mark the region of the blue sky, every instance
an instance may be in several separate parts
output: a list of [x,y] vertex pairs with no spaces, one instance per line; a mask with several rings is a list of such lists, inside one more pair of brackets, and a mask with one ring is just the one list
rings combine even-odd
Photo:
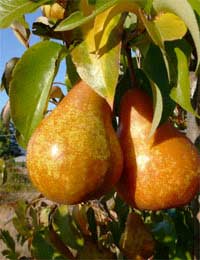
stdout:
[[[21,57],[22,55],[26,50],[26,49],[18,40],[15,36],[10,28],[6,29],[0,29],[0,77],[2,77],[4,70],[6,62],[10,60],[11,58],[16,57]],[[31,25],[36,19],[38,17],[41,15],[41,12],[38,8],[37,12],[32,13],[27,15],[26,19],[29,24],[31,29]],[[57,76],[56,75],[55,81],[62,82],[64,82],[65,72],[65,67],[62,65]],[[8,97],[5,92],[5,91],[1,92],[0,90],[0,112],[8,99]],[[36,35],[31,35],[30,42],[30,47],[34,44],[39,41],[39,37],[35,36]],[[62,87],[63,91],[66,89]]]

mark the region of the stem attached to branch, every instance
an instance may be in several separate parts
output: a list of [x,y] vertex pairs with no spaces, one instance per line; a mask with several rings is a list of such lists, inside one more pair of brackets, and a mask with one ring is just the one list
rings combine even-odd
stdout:
[[127,45],[129,44],[126,44],[125,49],[127,58],[129,71],[131,82],[131,88],[133,88],[138,85],[137,84],[135,73],[133,64],[132,59],[131,48]]

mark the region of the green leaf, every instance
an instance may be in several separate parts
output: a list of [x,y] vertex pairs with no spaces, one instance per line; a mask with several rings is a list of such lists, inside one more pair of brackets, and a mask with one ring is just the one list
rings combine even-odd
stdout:
[[48,0],[40,0],[36,1],[26,0],[0,0],[0,14],[1,12],[0,21],[0,28],[5,28],[7,27],[14,21],[21,19],[22,16],[27,13],[31,12],[42,5],[50,1]]
[[16,129],[20,132],[21,136],[21,145],[25,147],[34,130],[42,119],[43,118],[51,86],[55,75],[57,71],[60,60],[64,50],[63,46],[54,42],[47,41],[43,41],[33,46],[26,51],[16,66],[13,73],[13,78],[11,82],[10,89],[11,115],[15,125]]
[[68,55],[66,58],[67,75],[66,76],[66,83],[68,91],[80,80],[80,78],[76,70],[76,68],[72,61],[71,55]]
[[148,20],[145,14],[142,10],[139,10],[139,14],[140,18],[144,25],[149,35],[154,43],[162,49],[164,49],[164,44],[159,31],[154,22],[149,20],[149,18]]
[[166,244],[170,244],[170,243],[174,244],[177,239],[177,236],[175,227],[174,223],[171,218],[170,218],[166,216],[164,220],[160,222],[156,223],[153,224],[154,228],[153,226],[152,232],[156,240],[157,240],[162,243]]
[[3,256],[4,255],[7,259],[14,260],[19,259],[19,256],[20,254],[16,252],[14,252],[11,250],[5,250],[7,249],[4,250],[1,252]]
[[198,15],[200,15],[200,0],[188,0],[188,1],[191,5],[193,9],[197,12]]
[[[144,59],[142,66],[142,68],[146,75],[159,89],[161,93],[163,102],[163,110],[161,122],[163,122],[167,120],[169,116],[172,112],[174,108],[175,104],[172,100],[169,95],[171,90],[171,87],[169,82],[164,60],[161,52],[159,48],[155,45],[151,44],[147,53],[147,54]],[[159,96],[158,92],[156,96]]]
[[27,208],[27,204],[22,200],[20,201],[18,201],[17,206],[15,210],[15,214],[16,216],[12,219],[15,228],[18,232],[21,235],[27,238],[30,234],[30,225],[28,219],[26,215]]
[[154,0],[153,5],[155,9],[158,13],[163,11],[166,12],[170,12],[175,14],[181,18],[185,23],[189,30],[193,38],[197,53],[198,58],[197,67],[198,68],[200,60],[200,32],[197,21],[195,15],[195,14],[191,6],[188,2],[187,0],[175,0],[177,1],[171,0],[167,0],[169,1],[163,0]]
[[158,127],[161,120],[163,108],[163,104],[162,97],[161,93],[158,87],[154,82],[150,81],[151,82],[151,86],[153,95],[154,113],[152,123],[151,129],[149,135],[150,138],[155,132],[157,128]]
[[177,59],[177,67],[178,73],[177,86],[173,88],[172,89],[170,95],[172,99],[182,107],[182,108],[200,118],[200,116],[197,115],[193,108],[191,104],[190,87],[189,71],[188,66],[188,62],[186,54],[179,48],[175,48],[175,51]]
[[57,26],[55,30],[58,31],[62,31],[71,30],[88,22],[95,18],[98,14],[100,14],[110,8],[114,6],[116,7],[114,13],[113,11],[111,19],[113,16],[123,12],[127,12],[129,11],[134,12],[136,7],[144,7],[146,2],[146,0],[109,0],[111,1],[105,0],[96,0],[95,8],[93,10],[89,15],[84,15],[84,12],[81,10],[75,12],[65,19]]
[[103,0],[97,0],[96,3],[96,9],[93,10],[89,15],[85,16],[84,15],[83,11],[77,11],[73,13],[68,17],[61,22],[56,28],[55,30],[58,31],[62,31],[71,30],[90,21],[96,16],[104,11],[109,8],[116,4],[119,0],[109,0],[111,1]]
[[54,249],[48,241],[47,241],[43,230],[39,231],[37,231],[34,233],[32,242],[31,247],[31,251],[33,255],[36,259],[55,259],[54,254],[55,256],[55,251]]
[[68,211],[68,207],[64,205],[58,207],[53,217],[53,227],[58,234],[61,238],[64,243],[75,249],[79,250],[83,247],[84,241],[82,236],[78,228],[77,227],[75,222],[72,217],[69,213]]
[[97,229],[97,225],[94,211],[92,207],[90,207],[87,211],[87,216],[90,232],[91,230],[92,236],[93,241],[98,241]]
[[[119,61],[121,45],[118,24],[120,20],[120,16],[115,16],[108,24],[105,29],[99,46],[99,50],[95,50],[95,37],[96,33],[92,27],[84,41],[73,49],[71,53],[73,62],[75,65],[78,73],[81,78],[98,93],[112,102],[114,97],[115,89],[117,83],[119,71]],[[106,19],[106,17],[103,18]]]
[[9,232],[10,231],[4,230],[0,230],[0,240],[1,238],[6,245],[11,251],[15,252],[15,242],[13,238],[11,236]]

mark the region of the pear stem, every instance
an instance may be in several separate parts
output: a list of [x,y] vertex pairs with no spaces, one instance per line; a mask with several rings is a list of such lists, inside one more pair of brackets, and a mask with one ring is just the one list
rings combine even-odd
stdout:
[[127,58],[129,71],[131,82],[131,88],[133,88],[138,85],[137,84],[135,73],[133,64],[132,60],[131,49],[128,45],[129,44],[126,44],[125,49]]

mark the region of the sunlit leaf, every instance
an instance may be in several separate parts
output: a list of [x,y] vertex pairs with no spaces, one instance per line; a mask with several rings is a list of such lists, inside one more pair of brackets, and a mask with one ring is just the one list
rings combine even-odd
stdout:
[[182,19],[172,13],[160,13],[162,14],[157,14],[159,15],[155,17],[154,23],[160,34],[163,41],[172,41],[177,39],[181,39],[186,33],[187,32],[187,28],[185,25],[185,24]]
[[117,82],[119,70],[119,61],[121,45],[119,32],[117,26],[120,20],[120,16],[115,16],[109,23],[104,31],[101,41],[100,49],[95,51],[95,37],[96,33],[93,27],[86,35],[84,41],[73,49],[71,53],[74,64],[76,65],[77,71],[82,79],[98,93],[106,98],[112,102],[114,95],[115,89]]
[[83,15],[85,14],[81,11],[77,11],[73,13],[68,17],[61,22],[56,28],[55,30],[58,31],[62,31],[71,30],[79,26],[84,24],[89,21],[91,21],[94,17],[112,6],[118,2],[118,0],[105,1],[99,0],[99,1],[97,0],[96,6],[99,2],[101,4],[99,7],[93,10],[90,15],[86,16]]
[[141,7],[141,8],[145,6],[146,1],[144,0],[109,0],[111,1],[105,0],[96,0],[95,7],[93,11],[88,15],[85,16],[83,12],[80,10],[73,13],[68,17],[61,22],[56,28],[55,30],[58,31],[62,31],[71,30],[88,22],[95,18],[97,15],[101,13],[114,6],[115,6],[114,10],[112,13],[112,17],[108,18],[110,19],[114,16],[120,13],[125,12],[135,12],[136,8]]
[[144,9],[147,14],[150,14],[153,4],[153,0],[146,0],[146,3]]
[[162,96],[160,91],[158,87],[154,82],[150,81],[151,82],[151,86],[153,95],[154,113],[152,123],[151,129],[149,135],[150,138],[155,132],[157,128],[158,127],[161,120],[163,109],[163,105]]
[[150,20],[148,20],[145,14],[142,10],[139,10],[140,19],[141,19],[148,33],[155,44],[157,45],[162,49],[164,49],[164,44],[159,31],[154,22]]
[[188,1],[196,12],[197,12],[198,15],[200,15],[200,0],[188,0]]
[[154,0],[153,5],[155,9],[158,13],[163,12],[168,12],[173,13],[180,17],[185,23],[191,34],[197,51],[198,59],[197,67],[198,67],[200,60],[200,32],[196,18],[193,10],[191,5],[189,4],[187,0],[175,0],[177,1],[171,0]]
[[27,13],[31,12],[43,4],[49,2],[49,0],[40,0],[36,1],[26,0],[0,0],[0,15],[1,13],[0,20],[0,28],[5,28],[7,27],[14,21],[21,19],[22,16]]
[[185,54],[181,49],[177,48],[175,48],[175,51],[177,59],[177,69],[178,73],[177,86],[172,89],[170,95],[173,100],[177,103],[184,109],[189,112],[197,116],[197,115],[193,108],[191,104],[190,85],[189,73],[187,56]]
[[11,82],[10,89],[11,115],[15,125],[16,129],[20,132],[21,136],[21,141],[24,140],[20,144],[25,147],[31,135],[39,123],[42,119],[44,115],[44,111],[49,93],[53,80],[58,68],[60,58],[63,52],[63,46],[58,44],[54,42],[47,41],[43,41],[33,46],[26,51],[16,66],[13,73],[13,78]]

